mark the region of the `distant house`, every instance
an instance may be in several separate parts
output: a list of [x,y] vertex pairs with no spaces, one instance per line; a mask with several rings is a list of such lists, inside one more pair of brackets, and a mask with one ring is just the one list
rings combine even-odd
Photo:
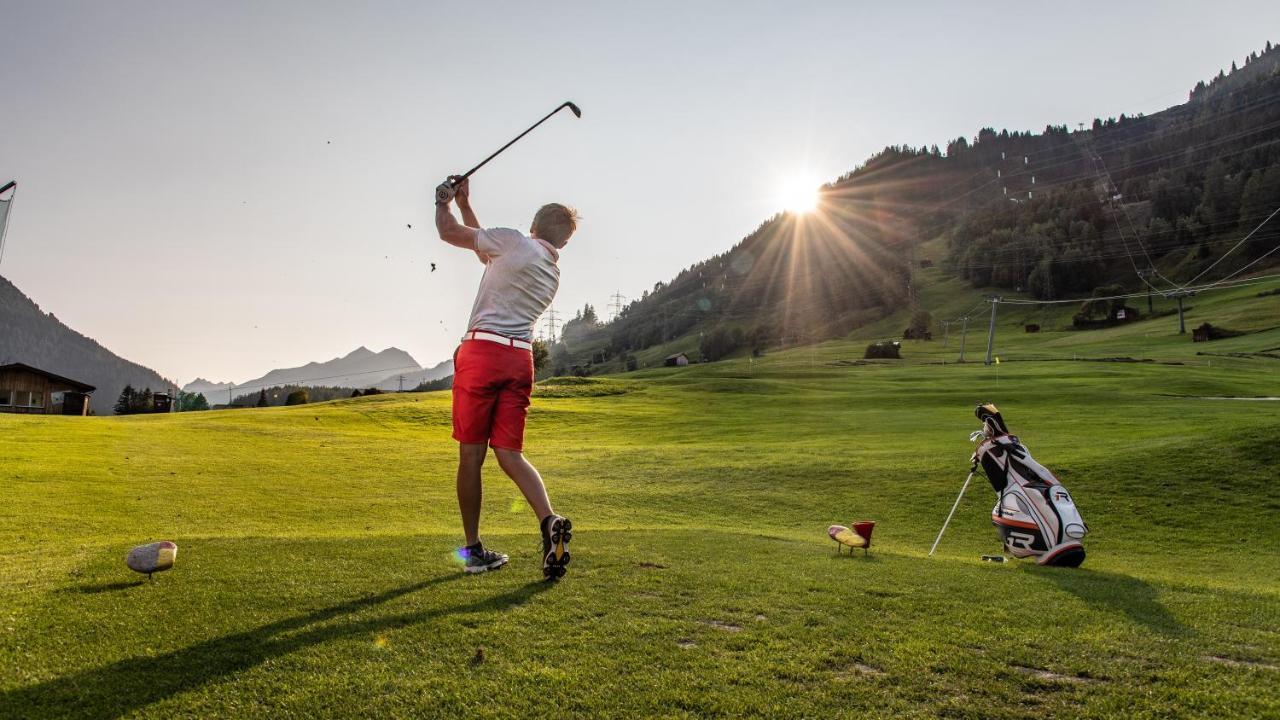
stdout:
[[31,414],[53,414],[87,416],[90,395],[94,392],[95,387],[21,363],[0,365],[0,412]]
[[156,413],[168,413],[173,411],[173,398],[169,393],[161,392],[157,392],[153,394],[153,404],[151,412]]
[[670,367],[680,367],[689,365],[689,360],[686,354],[682,352],[667,356],[664,361],[664,365]]
[[1220,327],[1216,327],[1207,322],[1193,329],[1193,342],[1205,342],[1238,336],[1242,334],[1241,332]]

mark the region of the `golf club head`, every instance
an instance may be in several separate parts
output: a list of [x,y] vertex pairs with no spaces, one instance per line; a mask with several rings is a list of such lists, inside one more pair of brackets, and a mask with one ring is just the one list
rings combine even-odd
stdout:
[[570,101],[566,101],[563,105],[568,107],[573,113],[576,117],[581,118],[582,113],[579,107],[574,103]]

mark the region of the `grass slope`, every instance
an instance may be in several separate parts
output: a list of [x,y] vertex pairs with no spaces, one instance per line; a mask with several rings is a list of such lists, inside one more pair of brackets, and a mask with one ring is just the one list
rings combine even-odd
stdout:
[[[4,453],[0,476],[0,717],[932,717],[1275,717],[1280,711],[1280,503],[1272,489],[1280,463],[1280,403],[1209,400],[1199,396],[1280,396],[1280,362],[1266,357],[1202,357],[1162,319],[1099,333],[1000,336],[1000,368],[954,363],[940,342],[908,344],[906,361],[857,364],[864,338],[748,359],[540,386],[532,414],[528,454],[546,475],[553,499],[577,526],[570,577],[555,586],[539,582],[533,519],[512,485],[487,465],[485,540],[513,556],[502,572],[463,578],[450,557],[458,540],[447,393],[381,396],[307,406],[146,417],[82,418],[0,416]],[[994,399],[1029,446],[1072,490],[1092,531],[1081,570],[982,564],[977,555],[998,550],[989,521],[991,490],[977,477],[935,558],[926,552],[967,471],[973,404]],[[130,575],[121,562],[129,546],[162,537],[180,543],[177,568],[147,584]],[[824,527],[863,518],[878,520],[872,554],[835,557]],[[1152,356],[1159,363],[1072,362],[1069,351],[1083,345],[1089,357]],[[1247,353],[1280,345],[1263,332],[1227,342]],[[1257,305],[1265,320],[1278,325],[1275,305]]]

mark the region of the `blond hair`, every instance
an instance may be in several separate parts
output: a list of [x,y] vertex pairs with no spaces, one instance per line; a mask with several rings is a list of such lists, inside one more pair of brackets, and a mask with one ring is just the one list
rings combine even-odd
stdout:
[[578,221],[580,217],[575,209],[558,203],[551,203],[541,207],[535,215],[531,229],[533,234],[558,248],[564,247],[570,237],[576,230]]

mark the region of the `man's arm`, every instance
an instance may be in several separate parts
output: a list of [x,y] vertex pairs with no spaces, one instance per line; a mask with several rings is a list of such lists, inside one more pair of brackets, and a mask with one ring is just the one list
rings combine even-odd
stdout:
[[436,224],[439,235],[442,240],[454,246],[475,251],[476,245],[477,228],[466,226],[458,222],[451,210],[449,203],[436,203]]
[[[463,179],[459,184],[455,193],[455,199],[462,217],[463,222],[466,226],[477,229],[482,227],[470,204],[469,197],[469,179]],[[476,256],[482,264],[487,264],[489,258],[477,249],[475,249]]]
[[474,228],[480,228],[482,227],[471,207],[469,196],[469,179],[463,179],[456,188],[455,193],[455,201],[462,216],[462,220],[465,225]]
[[457,202],[463,218],[463,223],[459,223],[453,215],[448,203],[436,203],[436,225],[440,238],[449,244],[474,251],[482,263],[487,263],[487,258],[477,249],[476,240],[479,227],[479,223],[469,203],[469,180],[464,180],[456,187],[454,198]]

